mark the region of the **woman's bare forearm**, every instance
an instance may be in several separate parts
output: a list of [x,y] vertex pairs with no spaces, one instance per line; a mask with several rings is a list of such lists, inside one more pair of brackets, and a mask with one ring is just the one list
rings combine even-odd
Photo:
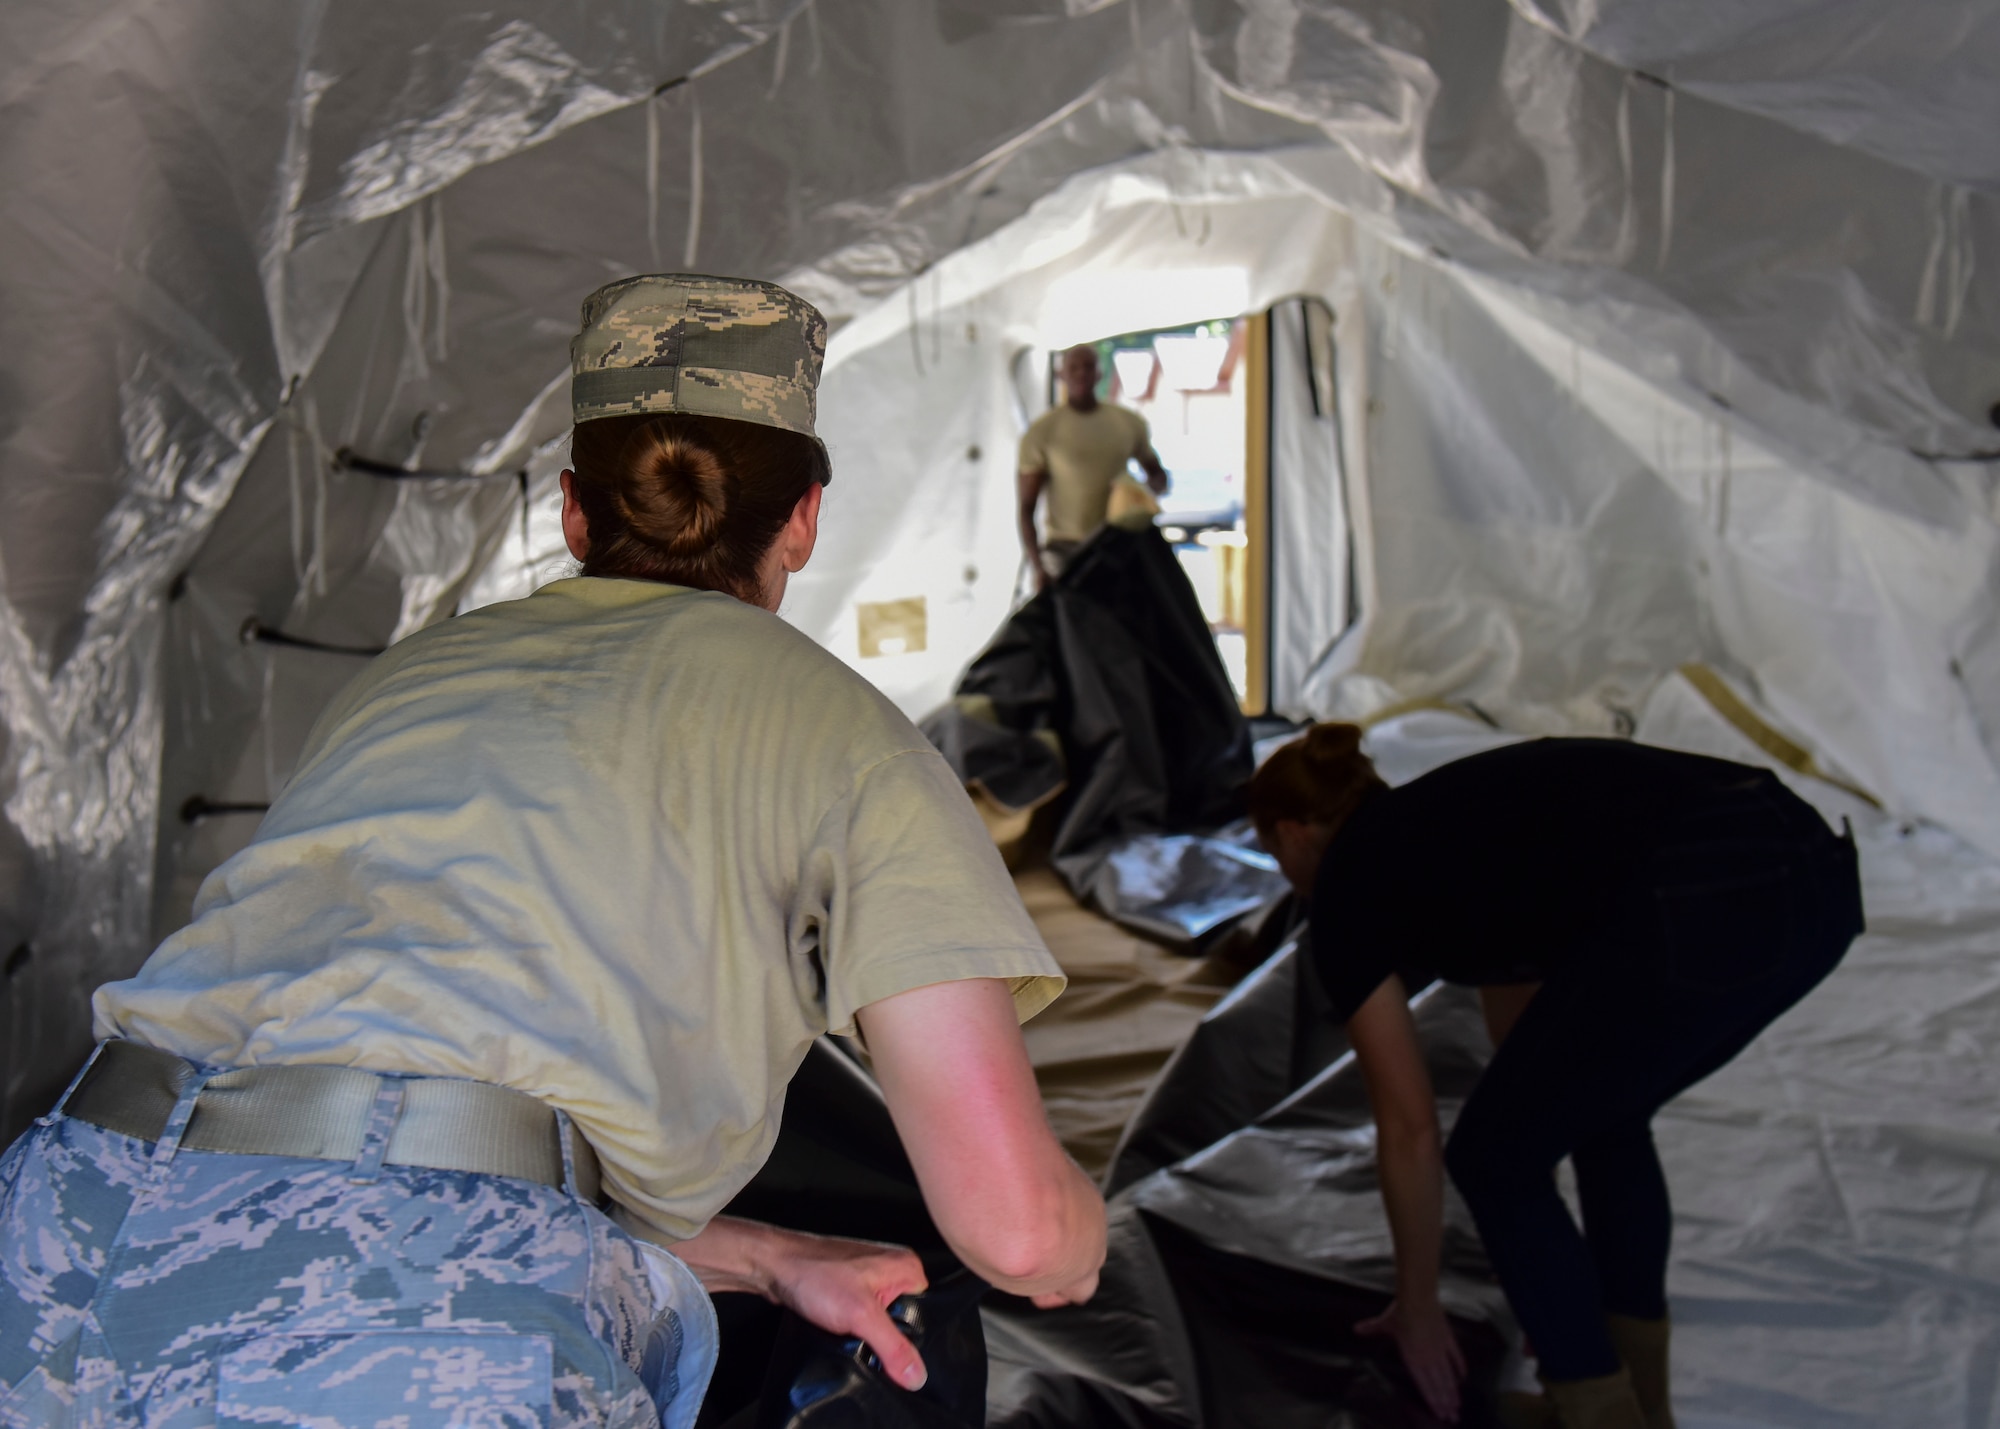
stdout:
[[775,1300],[778,1269],[800,1234],[764,1223],[716,1215],[696,1237],[674,1244],[673,1250],[711,1293],[744,1292]]
[[939,1218],[940,1230],[961,1259],[996,1288],[1025,1297],[1069,1291],[1096,1274],[1106,1256],[1106,1211],[1098,1189],[1073,1162],[1064,1157],[1045,1198],[1035,1210],[1023,1206],[1000,1227],[991,1220],[974,1226],[954,1207]]
[[1399,1299],[1410,1305],[1427,1306],[1437,1303],[1441,1256],[1443,1201],[1443,1168],[1439,1137],[1436,1129],[1382,1127],[1378,1131],[1378,1167],[1381,1191],[1395,1249]]
[[1068,1158],[1050,1130],[1005,981],[981,978],[921,987],[863,1007],[857,1015],[888,1105],[937,1228],[960,1259],[996,1287],[1026,1296],[1084,1294],[1103,1257],[1106,1240],[1104,1207],[1097,1189]]

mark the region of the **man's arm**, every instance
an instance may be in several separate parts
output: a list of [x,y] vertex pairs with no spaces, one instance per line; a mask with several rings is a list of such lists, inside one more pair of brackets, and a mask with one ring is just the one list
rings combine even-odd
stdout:
[[1135,454],[1135,458],[1147,475],[1147,484],[1155,495],[1164,495],[1169,487],[1169,477],[1157,455],[1148,444],[1143,443]]
[[1165,494],[1169,487],[1169,477],[1151,443],[1149,426],[1142,417],[1133,414],[1137,424],[1137,434],[1131,456],[1146,474],[1148,487],[1156,496]]
[[1034,575],[1037,591],[1047,588],[1049,578],[1042,562],[1039,538],[1036,528],[1036,511],[1048,481],[1047,469],[1038,467],[1020,471],[1018,475],[1018,527],[1022,548]]

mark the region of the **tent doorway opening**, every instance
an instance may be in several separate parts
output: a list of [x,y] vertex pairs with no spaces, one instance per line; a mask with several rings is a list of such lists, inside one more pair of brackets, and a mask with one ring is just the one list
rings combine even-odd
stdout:
[[[1235,691],[1249,713],[1265,707],[1265,625],[1262,463],[1252,458],[1268,448],[1251,425],[1268,421],[1265,404],[1250,399],[1263,374],[1250,371],[1263,356],[1263,316],[1216,319],[1101,338],[1089,343],[1098,355],[1098,400],[1127,407],[1146,419],[1154,448],[1171,479],[1153,517],[1194,590]],[[1046,397],[1051,408],[1063,400],[1059,369],[1062,352],[1049,354]],[[1137,482],[1144,477],[1133,463],[1130,473]]]

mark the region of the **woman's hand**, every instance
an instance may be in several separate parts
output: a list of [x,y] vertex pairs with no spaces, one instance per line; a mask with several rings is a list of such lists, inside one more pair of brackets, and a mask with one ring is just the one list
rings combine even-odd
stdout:
[[1466,1362],[1440,1306],[1434,1302],[1420,1307],[1399,1298],[1381,1315],[1355,1324],[1356,1333],[1365,1336],[1388,1336],[1395,1341],[1407,1368],[1433,1415],[1454,1424],[1460,1416],[1460,1382],[1466,1374]]
[[919,1258],[906,1248],[864,1241],[797,1235],[787,1254],[777,1257],[771,1268],[771,1298],[825,1331],[861,1338],[877,1356],[890,1379],[907,1390],[919,1389],[927,1380],[927,1370],[915,1347],[901,1332],[886,1310],[898,1297],[924,1291],[928,1284]]
[[920,1356],[886,1311],[899,1296],[925,1291],[928,1282],[919,1258],[907,1248],[875,1242],[819,1236],[732,1217],[718,1215],[694,1238],[670,1246],[710,1292],[735,1291],[752,1293],[786,1307],[825,1332],[861,1338],[877,1356],[889,1378],[906,1389],[920,1389],[928,1375]]

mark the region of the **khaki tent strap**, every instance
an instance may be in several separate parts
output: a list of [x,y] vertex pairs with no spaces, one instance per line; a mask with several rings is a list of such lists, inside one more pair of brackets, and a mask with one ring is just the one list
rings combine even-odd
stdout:
[[1844,791],[1877,809],[1883,808],[1880,801],[1866,791],[1819,768],[1812,754],[1768,724],[1711,668],[1698,663],[1680,666],[1680,672],[1724,719],[1759,748],[1788,768]]
[[1418,697],[1394,703],[1353,721],[1359,727],[1365,730],[1407,714],[1425,710],[1434,710],[1476,718],[1467,707],[1434,697]]

